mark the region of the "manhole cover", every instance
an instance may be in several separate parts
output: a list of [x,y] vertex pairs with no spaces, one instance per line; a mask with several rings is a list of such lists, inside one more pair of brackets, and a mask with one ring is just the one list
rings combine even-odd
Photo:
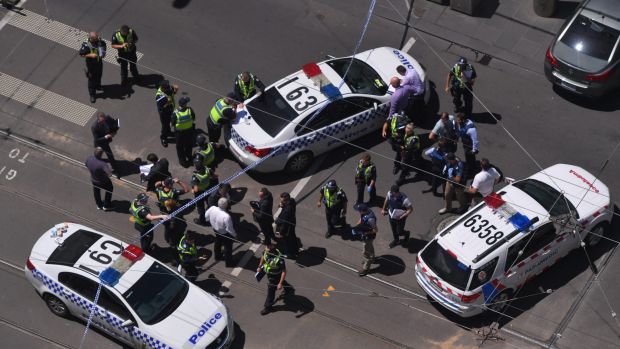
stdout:
[[459,215],[454,214],[452,215],[444,216],[439,222],[437,226],[437,230],[436,233],[438,233],[451,224],[457,219],[459,218]]

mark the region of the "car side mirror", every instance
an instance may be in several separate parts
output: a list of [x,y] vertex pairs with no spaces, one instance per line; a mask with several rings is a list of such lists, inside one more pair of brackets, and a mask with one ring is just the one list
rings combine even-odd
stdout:
[[375,102],[373,102],[373,108],[376,112],[378,109],[378,104]]
[[134,325],[134,322],[132,320],[128,319],[129,320],[125,320],[120,326],[120,327],[125,328],[130,327]]

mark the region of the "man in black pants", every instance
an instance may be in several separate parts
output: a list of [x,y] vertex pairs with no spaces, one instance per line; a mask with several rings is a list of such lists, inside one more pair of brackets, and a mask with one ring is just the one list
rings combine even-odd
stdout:
[[407,216],[412,213],[412,207],[411,203],[405,194],[399,192],[399,185],[393,185],[386,196],[381,213],[384,215],[389,215],[389,221],[394,240],[389,244],[389,248],[393,248],[400,243],[400,236],[405,235],[401,245],[405,246],[409,239],[410,235],[409,231],[405,231],[405,225]]
[[259,273],[263,272],[267,275],[268,283],[267,296],[264,304],[264,308],[260,311],[261,315],[266,315],[274,309],[272,307],[275,301],[275,296],[276,290],[283,290],[281,295],[286,296],[294,294],[294,288],[285,280],[287,272],[284,257],[275,247],[273,244],[268,244],[258,266],[257,271]]
[[[101,147],[96,147],[93,155],[92,155],[86,160],[85,165],[89,169],[93,186],[93,191],[97,209],[107,211],[114,209],[111,205],[111,199],[113,190],[113,186],[109,176],[111,175],[111,171],[109,165],[101,159],[104,151]],[[102,188],[105,192],[105,201],[102,203],[101,196],[101,192]]]
[[90,102],[94,103],[96,99],[96,90],[101,90],[101,80],[103,68],[103,60],[106,54],[106,43],[100,39],[96,32],[90,32],[88,40],[82,43],[79,53],[80,56],[85,58],[86,66],[86,73],[88,80],[88,89],[90,97]]
[[94,141],[94,146],[102,148],[106,154],[112,168],[117,177],[121,177],[118,171],[118,167],[112,151],[110,145],[119,128],[118,125],[118,121],[100,111],[96,113],[96,119],[91,128]]
[[276,230],[284,237],[286,246],[286,255],[282,255],[286,258],[296,259],[298,257],[300,248],[295,231],[296,221],[296,203],[294,199],[290,197],[290,193],[284,192],[280,195],[280,201],[279,206],[281,211],[276,220]]
[[259,201],[251,208],[254,220],[258,223],[259,227],[265,238],[263,244],[267,245],[271,244],[272,240],[275,240],[275,235],[273,229],[273,199],[272,195],[267,188],[264,187],[259,190]]
[[121,71],[121,85],[128,85],[128,64],[131,71],[132,77],[136,80],[140,77],[136,66],[137,56],[136,42],[138,41],[138,37],[135,31],[127,25],[124,25],[114,33],[111,42],[112,48],[117,49],[119,58],[116,60],[119,62]]
[[158,89],[157,89],[155,97],[161,125],[160,140],[164,147],[168,147],[168,139],[173,136],[170,125],[172,116],[172,114],[176,108],[175,95],[178,90],[178,86],[170,84],[168,80],[162,80]]

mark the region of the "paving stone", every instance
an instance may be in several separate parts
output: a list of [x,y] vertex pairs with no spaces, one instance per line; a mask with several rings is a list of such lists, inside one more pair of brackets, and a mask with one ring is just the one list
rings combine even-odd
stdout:
[[516,53],[527,57],[534,58],[537,52],[543,45],[543,44],[526,39],[523,37],[521,37],[513,48],[512,50]]

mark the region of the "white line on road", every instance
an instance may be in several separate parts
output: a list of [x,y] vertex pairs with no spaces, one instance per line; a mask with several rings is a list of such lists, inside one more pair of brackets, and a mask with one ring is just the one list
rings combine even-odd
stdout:
[[410,9],[410,5],[408,0],[404,0],[405,4],[405,6],[407,9],[408,10]]
[[0,72],[0,94],[14,100],[84,127],[97,110],[94,108],[24,81]]
[[23,271],[23,268],[12,263],[5,261],[1,259],[0,258],[0,263],[10,267],[19,271]]
[[260,245],[260,244],[253,243],[250,247],[245,253],[238,265],[238,266],[234,268],[230,275],[232,275],[236,277],[240,274],[243,269],[243,267],[247,264],[249,260],[257,250]]
[[[87,40],[88,33],[81,30],[53,20],[28,10],[22,10],[23,15],[11,16],[8,20],[8,24],[42,37],[58,43],[75,50],[79,50],[83,42]],[[104,59],[108,63],[119,65],[114,54],[107,54]],[[108,53],[111,53],[114,49],[111,48],[111,42],[104,39],[107,45]],[[143,57],[143,53],[137,51],[137,59],[139,60]]]
[[408,53],[408,52],[414,44],[415,44],[416,40],[414,37],[410,37],[409,39],[403,47],[402,50],[403,52]]
[[[13,16],[18,15],[18,13],[17,12],[13,10],[9,10],[9,11],[0,21],[0,30],[6,25]],[[27,0],[24,0],[22,1],[15,6],[17,6],[21,7]]]

